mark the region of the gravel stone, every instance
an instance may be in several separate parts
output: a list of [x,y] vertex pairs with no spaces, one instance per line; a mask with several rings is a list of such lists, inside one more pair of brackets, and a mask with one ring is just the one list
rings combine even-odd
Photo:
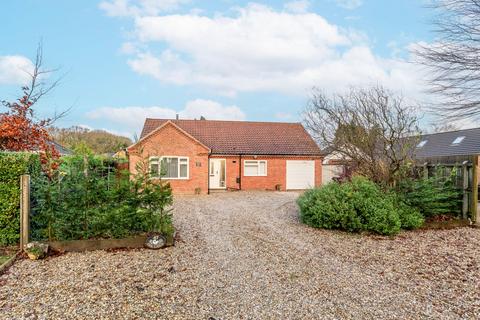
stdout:
[[37,261],[20,260],[0,277],[0,319],[276,319],[428,319],[480,319],[480,229],[468,228],[404,232],[394,238],[312,229],[298,222],[297,193],[275,192],[230,192],[207,196],[175,197],[174,221],[180,237],[175,246],[161,250],[100,251],[68,254]]

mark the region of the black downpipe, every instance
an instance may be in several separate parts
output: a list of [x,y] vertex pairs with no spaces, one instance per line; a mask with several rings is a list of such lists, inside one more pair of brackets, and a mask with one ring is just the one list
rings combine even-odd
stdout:
[[208,154],[207,159],[207,180],[208,178],[207,183],[207,195],[211,194],[210,193],[210,154]]
[[239,158],[239,190],[242,190],[241,186],[242,176],[242,156],[240,153]]

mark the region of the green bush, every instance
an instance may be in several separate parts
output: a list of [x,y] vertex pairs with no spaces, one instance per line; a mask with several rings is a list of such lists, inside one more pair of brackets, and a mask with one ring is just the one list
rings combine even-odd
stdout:
[[38,155],[33,153],[7,152],[0,152],[0,245],[12,245],[18,243],[19,239],[20,217],[19,213],[20,207],[20,187],[19,180],[21,175],[25,174],[29,174],[34,177],[38,175],[41,169],[40,162]]
[[402,181],[398,184],[397,191],[405,203],[412,207],[417,208],[424,217],[430,217],[438,215],[459,215],[461,211],[462,197],[462,193],[460,189],[456,187],[455,182],[456,171],[454,169],[449,176],[445,176],[441,167],[434,176],[428,178],[416,179],[407,179]]
[[165,208],[172,203],[172,198],[170,186],[162,181],[155,182],[142,172],[131,178],[127,171],[118,171],[114,169],[114,164],[107,159],[89,154],[64,157],[58,172],[53,178],[42,176],[34,183],[33,193],[36,200],[32,222],[33,237],[37,239],[62,240],[68,240],[98,238],[120,238],[151,231],[173,232],[172,220]]
[[333,182],[319,188],[309,190],[299,197],[298,202],[300,209],[300,215],[302,222],[314,227],[330,229],[339,229],[352,232],[367,231],[385,235],[392,235],[398,233],[401,228],[410,229],[417,228],[423,224],[423,219],[419,212],[402,202],[400,198],[394,193],[382,191],[376,184],[362,177],[354,177],[351,182],[340,184]]

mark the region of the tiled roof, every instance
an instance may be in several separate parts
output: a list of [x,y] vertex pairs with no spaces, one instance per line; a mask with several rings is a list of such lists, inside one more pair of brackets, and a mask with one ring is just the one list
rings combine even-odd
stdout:
[[60,155],[70,155],[74,153],[70,150],[64,147],[58,143],[54,141],[49,142],[51,143]]
[[[255,122],[241,121],[197,120],[170,120],[205,145],[210,148],[213,154],[231,154],[236,155],[240,154],[257,155],[321,155],[320,149],[300,123]],[[147,118],[141,134],[141,139],[166,122],[169,119],[153,119]]]
[[[422,141],[426,141],[422,146],[416,148],[415,153],[417,158],[421,158],[445,156],[452,156],[475,155],[480,154],[480,128],[475,128],[473,129],[469,129],[446,132],[432,134],[422,135],[419,140],[419,146]],[[458,137],[459,143],[455,144],[453,143]],[[462,139],[459,137],[465,137]]]

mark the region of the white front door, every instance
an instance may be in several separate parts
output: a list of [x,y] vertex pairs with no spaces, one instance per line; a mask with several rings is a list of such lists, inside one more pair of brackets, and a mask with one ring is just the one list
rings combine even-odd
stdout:
[[225,180],[226,176],[226,160],[224,159],[210,159],[209,175],[210,189],[222,189],[226,188]]
[[315,161],[293,160],[286,160],[286,190],[298,190],[312,188],[315,184]]

